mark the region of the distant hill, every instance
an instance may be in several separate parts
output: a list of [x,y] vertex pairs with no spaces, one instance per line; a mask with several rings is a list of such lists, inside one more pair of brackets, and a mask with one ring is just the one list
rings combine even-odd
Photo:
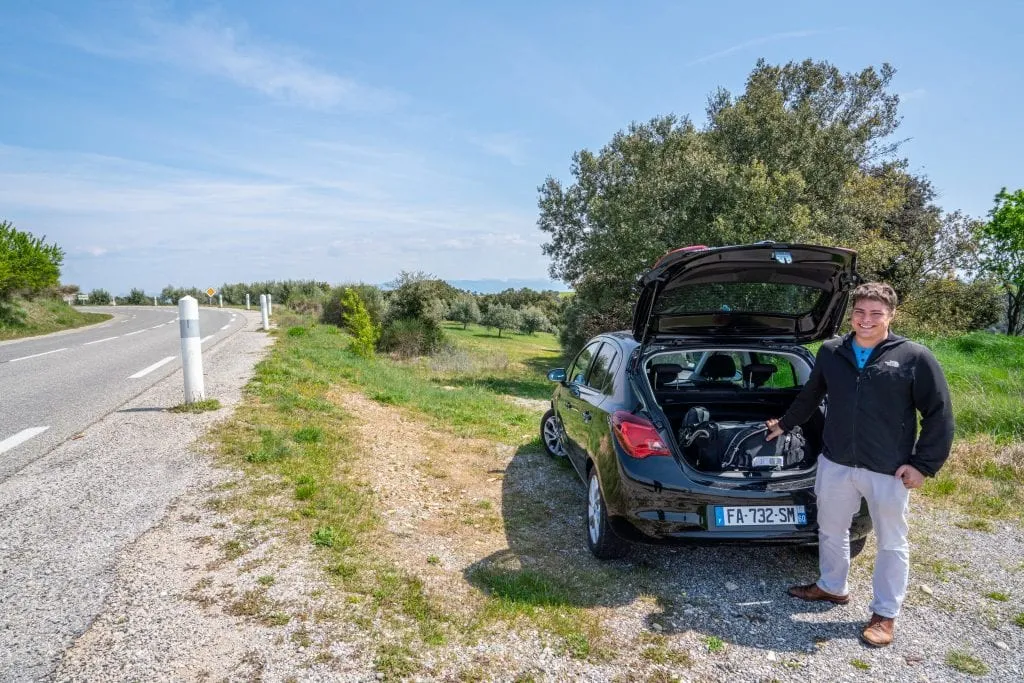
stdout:
[[562,282],[544,279],[482,279],[480,280],[445,280],[452,286],[460,289],[483,294],[496,293],[509,289],[518,289],[527,288],[538,291],[550,290],[561,291],[570,291]]

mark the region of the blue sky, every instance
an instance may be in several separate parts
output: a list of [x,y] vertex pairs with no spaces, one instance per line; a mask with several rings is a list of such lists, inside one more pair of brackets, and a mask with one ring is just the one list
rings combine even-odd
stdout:
[[548,262],[539,249],[545,237],[536,227],[537,186],[550,174],[568,180],[571,154],[582,148],[598,149],[630,122],[672,112],[703,122],[706,97],[720,85],[738,93],[758,57],[777,63],[804,58],[827,59],[846,71],[890,61],[898,70],[893,89],[901,95],[903,154],[936,184],[941,206],[983,218],[1000,186],[1024,187],[1024,56],[1019,48],[1024,2],[985,3],[983,11],[958,2],[759,3],[613,2],[349,2],[318,0],[286,3],[257,0],[137,2],[6,0],[0,13],[0,217],[61,245],[67,252],[62,281],[124,293],[132,286],[156,292],[166,284],[203,286],[267,279],[312,278],[334,282],[389,281],[401,270],[422,270],[447,279],[546,279]]

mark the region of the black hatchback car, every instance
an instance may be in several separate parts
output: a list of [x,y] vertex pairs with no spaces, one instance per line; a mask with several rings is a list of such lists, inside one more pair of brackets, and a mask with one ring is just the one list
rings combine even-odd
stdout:
[[[855,252],[845,249],[796,244],[760,243],[716,248],[688,247],[665,254],[641,279],[632,330],[602,334],[590,340],[568,368],[549,371],[548,378],[557,382],[549,411],[542,417],[541,434],[545,449],[554,457],[567,457],[587,486],[586,539],[592,554],[604,560],[625,555],[631,541],[662,543],[748,542],[806,544],[817,543],[814,483],[826,405],[799,429],[771,442],[764,441],[764,420],[783,415],[809,375],[815,358],[803,345],[833,336],[841,323],[850,291],[857,283]],[[851,554],[859,553],[872,526],[864,503],[851,526]]]

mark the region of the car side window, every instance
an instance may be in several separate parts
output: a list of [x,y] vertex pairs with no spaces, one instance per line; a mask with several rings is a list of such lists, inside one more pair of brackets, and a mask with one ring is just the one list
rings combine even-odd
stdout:
[[568,376],[569,383],[585,385],[588,370],[592,360],[600,346],[600,342],[595,342],[585,347],[579,354],[573,363]]
[[593,362],[587,383],[592,388],[606,395],[611,395],[613,388],[613,377],[617,365],[618,355],[616,349],[610,344],[605,344],[602,348]]

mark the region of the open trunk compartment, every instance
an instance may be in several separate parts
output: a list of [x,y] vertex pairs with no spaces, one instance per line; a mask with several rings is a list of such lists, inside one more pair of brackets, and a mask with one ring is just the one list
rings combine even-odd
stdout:
[[[814,465],[821,450],[821,436],[824,423],[823,414],[819,411],[801,428],[779,438],[788,440],[763,445],[763,423],[768,419],[782,416],[795,396],[797,391],[755,390],[727,396],[722,393],[696,392],[674,393],[670,396],[655,395],[669,423],[682,457],[691,467],[710,474],[757,471],[766,474],[804,471]],[[688,413],[693,423],[694,412],[706,411],[706,419],[697,424],[686,424]],[[777,457],[781,460],[763,460]]]

